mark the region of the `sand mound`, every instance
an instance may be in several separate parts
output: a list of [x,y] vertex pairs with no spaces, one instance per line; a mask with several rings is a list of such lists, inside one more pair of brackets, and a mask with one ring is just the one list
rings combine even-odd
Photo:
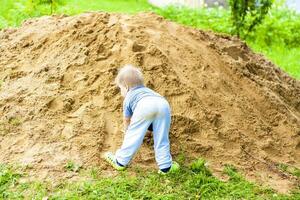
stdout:
[[[300,167],[300,82],[293,79],[261,56],[253,53],[245,44],[234,38],[188,28],[168,21],[152,13],[140,14],[134,16],[117,14],[99,13],[88,13],[72,17],[62,16],[44,17],[27,21],[20,28],[1,30],[0,35],[0,77],[2,81],[0,93],[0,163],[20,163],[28,166],[28,173],[39,178],[52,178],[73,176],[72,172],[65,172],[64,165],[70,160],[84,167],[97,166],[106,167],[100,156],[104,151],[116,149],[122,141],[121,124],[121,111],[122,99],[113,83],[119,67],[125,64],[131,63],[142,67],[147,85],[167,97],[172,107],[172,128],[171,132],[172,152],[174,156],[183,153],[189,158],[202,156],[207,159],[215,173],[219,176],[225,164],[232,164],[242,171],[247,177],[263,183],[269,183],[272,187],[283,191],[290,188],[297,182],[296,178],[280,172],[276,167],[277,162]],[[134,165],[155,168],[154,155],[149,137],[135,158]]]

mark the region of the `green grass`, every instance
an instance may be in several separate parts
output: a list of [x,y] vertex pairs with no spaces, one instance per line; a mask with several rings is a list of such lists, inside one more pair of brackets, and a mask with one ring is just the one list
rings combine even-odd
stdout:
[[[70,14],[76,14],[81,12],[90,11],[95,11],[99,10],[111,12],[112,12],[135,13],[141,11],[146,11],[151,9],[151,7],[147,2],[146,0],[125,0],[127,1],[121,0],[103,0],[84,0],[86,1],[78,0],[69,0],[69,4],[71,8],[72,6],[71,12],[66,9],[58,10],[62,12]],[[69,6],[65,7],[68,8]]]
[[264,55],[274,63],[290,75],[295,78],[299,80],[300,78],[300,48],[290,48],[282,46],[278,46],[274,45],[270,47],[263,47],[258,44],[254,42],[249,41],[248,44],[255,52],[260,53]]
[[299,169],[296,167],[289,165],[281,163],[276,166],[281,170],[289,174],[297,177],[300,178],[300,169]]
[[181,172],[164,176],[160,175],[155,172],[146,172],[142,170],[136,170],[136,176],[130,175],[126,171],[118,174],[116,177],[109,178],[102,175],[100,170],[95,169],[89,170],[82,176],[83,180],[79,181],[69,181],[53,184],[46,182],[27,182],[20,179],[27,176],[20,169],[11,167],[4,165],[0,165],[0,199],[22,199],[26,197],[28,199],[41,199],[46,196],[49,199],[129,199],[227,199],[300,199],[300,190],[295,191],[288,195],[279,194],[270,189],[255,184],[247,181],[243,177],[233,166],[226,166],[224,172],[230,179],[226,182],[222,181],[214,177],[206,165],[204,159],[200,159],[187,166],[183,166]]
[[[151,9],[152,7],[148,4],[146,0],[90,0],[62,0],[63,4],[57,7],[54,11],[57,14],[65,14],[72,15],[84,12],[93,11],[121,12],[130,13],[135,13],[141,11],[146,11]],[[0,11],[0,29],[6,27],[15,27],[20,25],[22,21],[29,18],[36,17],[44,15],[51,15],[51,10],[49,5],[40,5],[35,8],[30,4],[30,0],[2,0],[5,2],[1,2]]]
[[65,166],[65,169],[68,171],[78,172],[81,168],[82,167],[78,164],[77,164],[74,162],[70,160],[70,161],[67,162]]
[[[300,80],[300,15],[283,7],[278,7],[274,6],[269,14],[264,21],[249,37],[244,39],[251,48],[256,52],[262,53],[277,65],[294,77]],[[63,0],[64,3],[55,9],[55,13],[72,15],[88,11],[104,11],[115,12],[134,13],[142,11],[153,11],[163,16],[168,19],[190,26],[202,29],[211,30],[218,32],[232,34],[232,29],[230,17],[230,11],[223,9],[216,8],[192,10],[188,9],[181,9],[172,7],[165,9],[161,9],[155,8],[148,4],[146,0],[84,0]],[[0,29],[6,27],[11,27],[19,26],[24,19],[50,14],[50,6],[46,5],[38,6],[34,9],[29,0],[3,0],[0,9]]]

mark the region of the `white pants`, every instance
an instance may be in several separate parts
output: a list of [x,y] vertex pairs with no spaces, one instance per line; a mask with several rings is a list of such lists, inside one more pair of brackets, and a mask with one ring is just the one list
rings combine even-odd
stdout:
[[160,169],[162,169],[170,167],[172,163],[172,158],[170,153],[169,134],[170,124],[171,122],[170,107],[167,101],[163,97],[159,97],[149,96],[150,97],[145,97],[139,101],[135,109],[129,126],[125,134],[124,140],[121,148],[117,150],[116,154],[116,158],[119,163],[125,166],[128,165],[134,155],[139,148],[142,143],[147,130],[152,122],[153,128],[154,146],[156,162]]

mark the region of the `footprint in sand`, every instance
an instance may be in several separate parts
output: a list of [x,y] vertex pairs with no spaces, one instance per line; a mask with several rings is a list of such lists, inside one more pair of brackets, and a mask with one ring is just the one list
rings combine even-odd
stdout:
[[105,125],[105,131],[107,135],[106,135],[104,143],[104,152],[111,151],[111,152],[115,152],[120,145],[122,141],[122,133],[120,128],[117,122],[113,120],[113,118],[110,114],[106,114],[104,115]]

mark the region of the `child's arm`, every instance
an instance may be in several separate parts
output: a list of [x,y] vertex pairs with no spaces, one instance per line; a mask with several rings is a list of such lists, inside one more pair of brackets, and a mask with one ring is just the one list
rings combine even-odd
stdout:
[[124,134],[126,132],[130,123],[131,117],[124,117],[123,120],[124,130]]

